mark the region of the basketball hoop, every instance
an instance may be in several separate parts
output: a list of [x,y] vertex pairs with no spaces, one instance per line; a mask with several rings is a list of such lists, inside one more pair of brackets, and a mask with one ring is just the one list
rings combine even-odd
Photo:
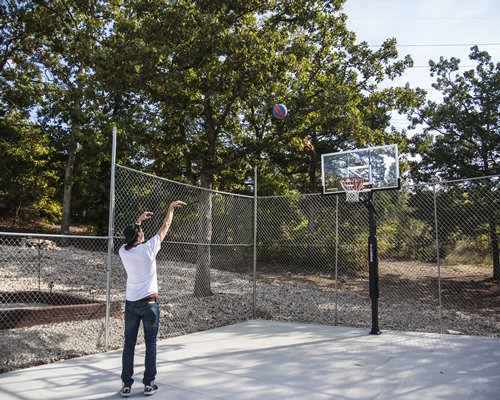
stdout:
[[363,188],[365,182],[364,178],[357,176],[351,176],[339,178],[339,181],[346,194],[346,202],[359,202],[359,196],[360,192]]

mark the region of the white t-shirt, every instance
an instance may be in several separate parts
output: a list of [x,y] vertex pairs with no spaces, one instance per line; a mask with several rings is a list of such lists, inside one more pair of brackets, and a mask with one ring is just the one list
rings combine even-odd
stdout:
[[127,274],[126,291],[126,300],[131,301],[137,301],[151,294],[158,293],[157,275],[156,266],[156,256],[161,247],[160,235],[156,235],[147,241],[137,246],[133,247],[128,250],[125,249],[125,244],[120,247],[119,254]]

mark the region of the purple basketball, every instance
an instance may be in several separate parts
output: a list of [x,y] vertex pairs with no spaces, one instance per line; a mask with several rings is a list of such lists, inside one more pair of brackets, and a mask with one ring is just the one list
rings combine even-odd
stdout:
[[275,104],[273,108],[273,114],[276,118],[281,119],[285,118],[287,114],[287,109],[285,105],[281,104]]

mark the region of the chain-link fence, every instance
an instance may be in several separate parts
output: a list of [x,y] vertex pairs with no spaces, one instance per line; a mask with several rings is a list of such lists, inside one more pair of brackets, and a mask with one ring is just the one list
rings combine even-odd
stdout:
[[[408,186],[399,191],[375,192],[374,196],[377,224],[380,287],[379,314],[381,330],[387,329],[494,336],[500,335],[500,294],[498,248],[500,189],[499,176],[479,179]],[[371,304],[369,296],[368,259],[368,211],[365,203],[347,203],[344,196],[301,195],[297,196],[258,198],[258,316],[266,318],[305,322],[335,324],[369,328],[371,321]]]
[[[96,353],[103,350],[105,339],[106,285],[107,237],[96,237],[0,233],[0,296],[1,300],[0,315],[0,352],[2,356],[0,371],[41,364],[60,359]],[[112,315],[119,315],[121,304],[111,304]]]
[[[118,166],[116,173],[116,203],[115,214],[116,250],[123,244],[121,233],[126,225],[133,223],[143,211],[152,211],[154,216],[142,224],[146,239],[153,236],[161,225],[171,201],[181,200],[188,205],[176,210],[169,232],[157,257],[157,270],[161,309],[160,338],[180,335],[252,319],[253,291],[253,267],[252,254],[253,232],[253,197],[204,190],[196,187],[181,184]],[[118,285],[114,284],[113,299],[125,301],[125,282],[122,270],[117,272],[123,277]],[[111,345],[118,347],[122,345],[122,332],[112,340],[119,339]]]
[[[2,304],[4,327],[0,333],[3,358],[1,369],[6,370],[104,350],[108,327],[108,349],[120,349],[123,344],[123,307],[125,299],[125,273],[117,252],[123,241],[120,232],[144,211],[154,211],[154,217],[142,224],[147,238],[153,236],[160,227],[170,201],[183,200],[189,205],[175,211],[174,220],[157,258],[161,310],[160,339],[258,318],[370,328],[371,306],[368,285],[368,212],[365,203],[348,203],[342,195],[305,195],[262,197],[257,198],[205,190],[117,166],[115,187],[114,250],[109,276],[110,317],[108,326],[101,308],[107,297],[107,238],[1,234]],[[381,330],[388,329],[494,336],[500,335],[498,274],[495,282],[493,265],[498,262],[499,176],[481,179],[405,187],[399,191],[378,192],[374,194],[377,222],[380,286],[379,313]],[[39,303],[49,310],[34,324],[33,316],[13,317],[12,309],[29,308]],[[68,320],[59,320],[54,311],[61,305],[65,313]],[[23,292],[25,297],[13,298],[12,292]],[[26,321],[13,326],[15,318]],[[46,297],[52,293],[62,297]]]

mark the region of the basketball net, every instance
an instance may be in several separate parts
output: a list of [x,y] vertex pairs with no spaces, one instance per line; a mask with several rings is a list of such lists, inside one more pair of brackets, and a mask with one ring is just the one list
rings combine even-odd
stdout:
[[364,178],[357,176],[351,176],[349,177],[344,177],[339,179],[339,183],[340,182],[346,194],[346,202],[359,202],[359,194],[362,189],[365,182]]

